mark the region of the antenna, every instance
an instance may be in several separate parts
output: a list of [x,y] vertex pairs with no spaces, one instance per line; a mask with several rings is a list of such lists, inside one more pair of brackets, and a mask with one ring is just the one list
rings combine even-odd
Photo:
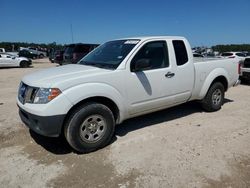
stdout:
[[70,25],[71,31],[71,35],[72,43],[74,43],[73,31],[72,22]]

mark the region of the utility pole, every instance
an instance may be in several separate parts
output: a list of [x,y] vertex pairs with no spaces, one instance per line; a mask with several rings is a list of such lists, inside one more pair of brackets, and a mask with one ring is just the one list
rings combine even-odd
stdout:
[[72,43],[74,43],[73,31],[72,22],[70,25],[71,31],[71,35]]

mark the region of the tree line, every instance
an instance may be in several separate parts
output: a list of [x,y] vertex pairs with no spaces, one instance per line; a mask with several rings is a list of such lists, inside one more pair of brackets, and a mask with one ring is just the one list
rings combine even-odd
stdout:
[[44,43],[35,43],[19,42],[0,42],[0,48],[5,48],[6,51],[18,51],[20,47],[34,47],[43,49],[47,49],[48,50],[52,48],[57,49],[62,49],[63,47],[64,46],[60,44],[56,44],[56,42],[46,44]]
[[250,44],[231,44],[227,45],[218,45],[212,46],[213,51],[219,51],[220,53],[230,51],[246,51],[250,52]]

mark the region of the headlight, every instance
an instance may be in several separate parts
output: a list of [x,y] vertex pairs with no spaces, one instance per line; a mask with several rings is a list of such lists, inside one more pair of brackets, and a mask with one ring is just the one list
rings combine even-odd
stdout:
[[61,91],[57,88],[39,88],[35,96],[34,101],[33,103],[38,104],[45,104],[57,97],[57,96],[61,94]]

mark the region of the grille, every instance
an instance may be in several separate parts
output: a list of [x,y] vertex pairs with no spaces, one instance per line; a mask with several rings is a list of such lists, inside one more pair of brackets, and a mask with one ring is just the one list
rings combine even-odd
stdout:
[[18,96],[19,101],[23,104],[28,103],[33,103],[35,97],[38,90],[38,88],[29,86],[25,84],[22,82],[21,82],[19,87]]

